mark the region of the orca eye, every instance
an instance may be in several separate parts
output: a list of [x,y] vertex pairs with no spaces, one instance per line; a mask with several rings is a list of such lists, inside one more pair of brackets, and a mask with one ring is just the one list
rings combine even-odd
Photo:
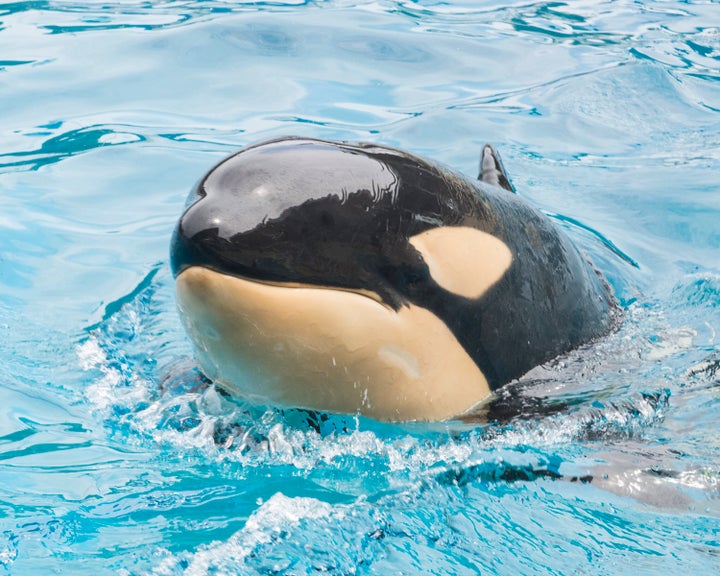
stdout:
[[427,279],[427,274],[423,275],[416,270],[410,270],[404,273],[404,277],[405,283],[409,285],[416,285],[423,281]]
[[396,272],[396,284],[399,288],[407,293],[411,294],[415,292],[427,283],[430,277],[429,271],[424,262],[420,262],[416,265],[405,264],[400,266]]

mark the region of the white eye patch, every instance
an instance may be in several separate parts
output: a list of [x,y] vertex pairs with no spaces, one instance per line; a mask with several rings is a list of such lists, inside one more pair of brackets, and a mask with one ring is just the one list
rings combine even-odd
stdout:
[[409,239],[410,244],[423,256],[432,277],[441,287],[458,295],[468,298],[479,298],[504,275],[512,262],[512,254],[507,245],[495,236],[473,228],[445,226],[428,230]]

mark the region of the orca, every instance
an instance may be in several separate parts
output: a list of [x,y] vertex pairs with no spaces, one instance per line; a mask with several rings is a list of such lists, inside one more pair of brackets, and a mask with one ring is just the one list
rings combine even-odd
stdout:
[[618,305],[607,282],[560,228],[517,195],[493,146],[483,146],[478,180],[471,180],[452,170],[397,149],[370,143],[347,143],[296,137],[284,137],[252,145],[220,162],[206,174],[192,192],[172,237],[170,258],[180,314],[202,372],[225,391],[256,404],[362,415],[385,421],[436,421],[461,417],[485,403],[497,389],[537,366],[610,332],[617,323]]

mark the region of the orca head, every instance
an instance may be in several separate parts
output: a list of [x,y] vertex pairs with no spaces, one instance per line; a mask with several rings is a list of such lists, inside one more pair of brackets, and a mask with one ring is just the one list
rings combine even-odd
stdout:
[[[399,151],[372,145],[355,145],[287,137],[250,147],[221,162],[203,178],[191,195],[172,239],[171,266],[177,281],[178,307],[204,373],[232,393],[263,403],[363,414],[383,420],[439,420],[467,411],[490,394],[487,379],[437,312],[447,298],[477,299],[504,274],[513,259],[508,247],[497,238],[466,223],[458,206],[464,199],[453,190],[447,175],[430,164]],[[488,265],[477,266],[477,253],[485,254]]]

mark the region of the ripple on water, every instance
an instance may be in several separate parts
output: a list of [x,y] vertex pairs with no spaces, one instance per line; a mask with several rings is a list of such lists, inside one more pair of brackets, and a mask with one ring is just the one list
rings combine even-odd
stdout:
[[[720,451],[717,436],[718,393],[717,166],[720,155],[717,5],[711,2],[448,2],[424,1],[239,2],[198,0],[189,2],[13,3],[0,7],[2,103],[0,161],[0,349],[0,572],[237,573],[597,573],[661,573],[682,568],[701,575],[714,568],[719,553]],[[256,407],[224,395],[200,375],[175,314],[166,243],[187,190],[208,166],[242,145],[284,132],[331,138],[383,140],[473,172],[483,138],[498,143],[520,192],[558,220],[607,274],[628,312],[619,332],[550,363],[500,392],[496,403],[473,420],[432,424],[382,424],[362,418]]]

